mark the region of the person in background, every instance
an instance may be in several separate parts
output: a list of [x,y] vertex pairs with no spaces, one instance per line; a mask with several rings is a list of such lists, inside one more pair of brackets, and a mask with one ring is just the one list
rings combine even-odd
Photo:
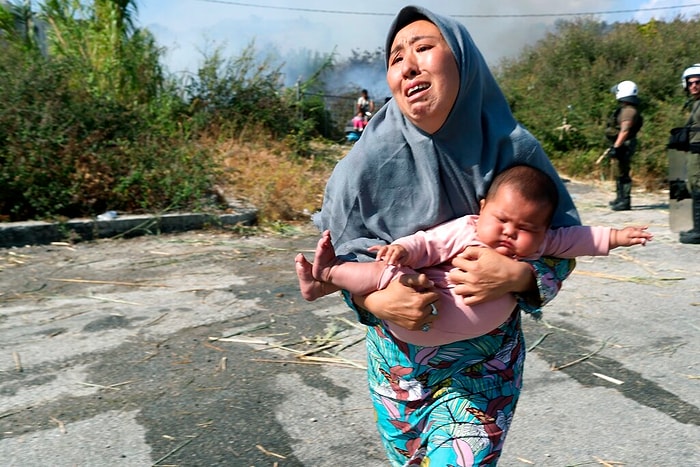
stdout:
[[[515,162],[523,162],[545,171],[556,183],[560,201],[552,220],[553,228],[581,224],[570,195],[537,140],[516,121],[487,64],[463,24],[420,7],[410,6],[401,9],[390,27],[385,44],[388,84],[393,98],[379,109],[347,155],[339,161],[327,183],[321,211],[312,218],[319,231],[330,231],[336,253],[346,261],[375,261],[368,247],[385,243],[468,214],[478,214],[480,201],[496,175]],[[346,303],[366,326],[367,374],[377,427],[392,465],[494,465],[499,459],[521,390],[525,354],[520,311],[540,317],[542,306],[554,298],[575,265],[575,260],[546,257],[530,261],[514,261],[489,248],[469,247],[454,259],[448,278],[467,306],[513,295],[518,303],[517,309],[504,309],[496,319],[503,324],[485,335],[436,347],[415,346],[393,336],[385,323],[416,331],[439,319],[438,293],[424,275],[407,275],[366,296],[343,293]],[[305,263],[303,274],[312,275],[311,264]]]
[[356,104],[356,111],[358,114],[361,113],[363,117],[366,124],[373,114],[375,110],[375,105],[374,101],[370,98],[367,89],[362,89],[360,97],[358,97]]
[[687,155],[686,167],[687,171],[687,183],[692,201],[692,210],[693,228],[688,231],[680,232],[679,241],[686,244],[700,244],[700,62],[687,68],[682,75],[682,84],[689,97],[686,107],[690,107],[690,115],[686,125],[690,127],[689,151]]
[[638,109],[639,102],[637,85],[632,81],[622,81],[611,89],[615,96],[619,105],[611,117],[606,130],[606,136],[612,144],[608,151],[607,156],[611,159],[616,159],[618,163],[618,176],[616,182],[616,198],[610,202],[611,209],[615,211],[631,210],[631,195],[632,181],[630,173],[631,165],[631,159],[637,147],[637,135],[643,124],[643,119]]
[[359,132],[363,131],[367,123],[367,122],[363,113],[362,112],[358,112],[352,119],[353,129]]
[[447,276],[451,268],[450,261],[469,246],[486,246],[514,260],[537,259],[543,255],[573,258],[580,256],[607,256],[610,250],[621,246],[644,245],[654,237],[644,226],[615,229],[607,227],[575,226],[548,229],[558,202],[557,186],[548,175],[536,168],[522,164],[517,164],[497,174],[481,204],[480,214],[464,216],[396,240],[389,245],[369,247],[370,251],[376,252],[376,262],[344,262],[334,254],[329,231],[323,233],[315,252],[311,278],[305,274],[308,269],[304,255],[300,252],[295,259],[302,296],[309,302],[342,289],[354,294],[364,295],[385,288],[388,283],[406,274],[424,273],[441,294],[439,318],[419,331],[411,331],[385,323],[393,335],[402,341],[421,346],[439,346],[485,334],[502,324],[487,318],[501,314],[489,311],[504,307],[512,311],[517,303],[511,294],[502,299],[468,307],[462,303],[461,296],[453,294]]

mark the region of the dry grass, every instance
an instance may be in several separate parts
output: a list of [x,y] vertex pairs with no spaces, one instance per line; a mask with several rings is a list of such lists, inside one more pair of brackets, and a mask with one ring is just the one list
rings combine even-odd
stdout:
[[310,214],[320,209],[326,182],[338,158],[342,157],[348,148],[341,146],[331,146],[319,143],[313,146],[317,157],[306,159],[292,158],[291,151],[281,142],[258,137],[253,140],[231,139],[220,141],[202,142],[213,147],[215,156],[220,168],[219,183],[228,198],[242,199],[259,209],[259,216],[261,223],[307,221]]

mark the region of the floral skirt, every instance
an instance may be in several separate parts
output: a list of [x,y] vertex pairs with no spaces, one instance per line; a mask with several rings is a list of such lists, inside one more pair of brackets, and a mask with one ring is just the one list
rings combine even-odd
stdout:
[[369,387],[377,418],[377,425],[389,458],[394,466],[456,466],[495,465],[500,455],[522,386],[522,372],[525,354],[520,318],[520,312],[516,309],[507,322],[487,335],[438,347],[421,347],[399,341],[380,325],[368,328],[367,338]]

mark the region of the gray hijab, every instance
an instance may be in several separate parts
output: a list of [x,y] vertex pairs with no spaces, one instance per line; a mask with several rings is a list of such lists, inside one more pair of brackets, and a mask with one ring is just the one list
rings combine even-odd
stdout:
[[461,216],[479,212],[479,204],[495,174],[517,161],[536,166],[550,175],[559,186],[560,202],[553,220],[553,227],[579,225],[579,218],[570,196],[537,140],[525,129],[516,122],[504,97],[481,54],[463,25],[452,19],[437,15],[421,7],[409,6],[402,9],[394,20],[386,40],[387,59],[395,34],[405,26],[419,19],[426,19],[437,26],[454,54],[460,74],[460,87],[454,106],[442,127],[433,134],[424,133],[406,118],[392,99],[373,116],[360,139],[337,165],[327,183],[322,210],[314,216],[314,223],[321,230],[330,229],[336,252],[347,259],[370,260],[365,248],[380,243],[389,243],[396,239]]

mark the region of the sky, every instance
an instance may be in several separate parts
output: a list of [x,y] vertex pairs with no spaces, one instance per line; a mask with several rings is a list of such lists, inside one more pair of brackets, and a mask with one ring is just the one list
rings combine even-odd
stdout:
[[238,56],[242,49],[253,42],[257,50],[273,50],[282,55],[302,50],[328,54],[334,52],[340,57],[347,57],[354,50],[371,52],[383,48],[385,35],[396,13],[407,4],[427,6],[435,13],[456,17],[467,26],[475,42],[490,64],[496,64],[503,58],[517,56],[524,46],[533,44],[550,30],[557,19],[575,19],[572,14],[596,12],[594,18],[610,22],[638,21],[643,24],[652,18],[671,19],[679,15],[689,19],[700,13],[700,0],[497,0],[433,0],[429,1],[393,0],[354,0],[350,2],[326,0],[138,0],[137,25],[150,29],[159,45],[166,49],[164,64],[170,73],[186,74],[196,70],[204,54],[219,48],[228,56]]

